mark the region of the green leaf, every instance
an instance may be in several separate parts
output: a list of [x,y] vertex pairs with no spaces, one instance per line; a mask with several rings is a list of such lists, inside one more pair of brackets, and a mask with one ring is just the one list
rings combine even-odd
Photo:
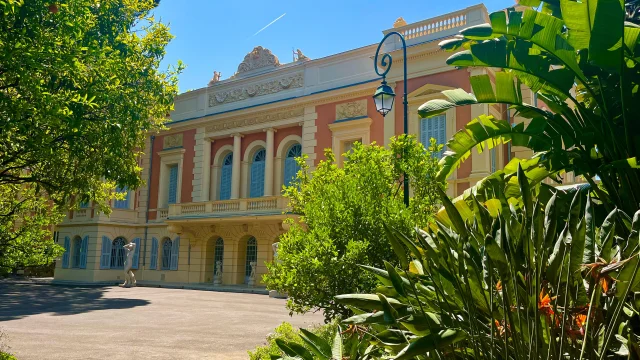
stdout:
[[465,224],[460,214],[449,198],[442,189],[438,188],[437,187],[437,191],[440,196],[441,200],[446,211],[452,223],[455,230],[463,237],[466,233],[466,229]]
[[630,260],[626,262],[620,271],[618,276],[616,280],[616,297],[621,298],[626,298],[630,291],[635,292],[639,290],[640,284],[640,275],[638,275],[640,268],[639,257],[637,252]]
[[520,191],[524,205],[525,213],[526,216],[532,216],[532,206],[533,206],[529,184],[529,182],[523,170],[522,169],[521,165],[518,165],[517,178],[520,189]]
[[403,269],[408,268],[408,257],[402,245],[399,240],[398,240],[394,231],[385,224],[383,224],[388,240],[400,263]]
[[394,308],[388,301],[386,296],[382,294],[377,294],[377,295],[379,299],[382,306],[382,311],[384,311],[384,318],[386,323],[395,323],[399,316],[398,312]]
[[480,154],[487,149],[491,149],[496,146],[511,141],[513,146],[526,146],[535,145],[535,151],[547,149],[551,146],[550,140],[546,135],[537,133],[529,133],[525,131],[523,122],[513,127],[507,120],[497,120],[490,116],[481,115],[477,118],[469,122],[463,129],[456,132],[446,145],[448,150],[439,163],[443,168],[438,172],[437,179],[444,180],[465,160],[471,155],[471,151],[475,146]]
[[407,295],[405,289],[403,285],[403,278],[398,274],[393,266],[389,262],[385,261],[384,260],[384,264],[386,268],[394,288],[400,295],[406,297]]
[[[344,295],[339,295],[335,296],[335,300],[339,303],[345,305],[350,305],[360,309],[371,310],[376,310],[380,311],[384,309],[381,300],[377,295],[367,294],[346,294]],[[393,307],[397,309],[406,307],[406,305],[393,298],[386,298],[387,302]]]
[[592,201],[590,195],[588,195],[585,210],[585,215],[584,219],[585,223],[585,245],[582,262],[584,264],[590,264],[595,262],[598,253],[596,237],[595,226],[594,210]]
[[303,328],[300,328],[300,335],[302,339],[310,348],[313,353],[322,360],[327,360],[331,358],[332,354],[332,350],[329,344],[323,339],[319,337],[313,333]]
[[623,24],[625,12],[623,2],[619,0],[585,0],[580,2],[568,0],[561,0],[560,5],[564,18],[565,24],[569,30],[567,41],[578,50],[588,48],[589,60],[600,66],[613,70],[619,73],[621,62],[619,61],[623,36]]
[[610,262],[614,257],[617,250],[613,245],[614,238],[616,226],[617,209],[612,210],[605,219],[600,228],[598,235],[598,241],[601,247],[601,250],[599,256],[603,258],[606,262]]
[[343,347],[340,328],[338,326],[338,331],[337,329],[336,333],[332,347],[332,359],[337,360],[342,360],[343,356]]
[[456,106],[461,106],[475,104],[477,103],[476,97],[461,89],[456,89],[454,90],[446,90],[441,93],[448,99],[446,100],[440,99],[432,100],[419,107],[418,112],[421,118],[425,118],[440,114],[449,109]]
[[276,338],[275,341],[277,346],[287,355],[291,357],[295,357],[299,355],[290,347],[291,343],[289,343],[280,338]]
[[398,354],[394,359],[397,360],[410,359],[420,355],[424,355],[431,351],[443,348],[451,345],[463,340],[467,337],[467,333],[459,329],[447,329],[439,332],[427,335],[419,338],[413,341],[401,351]]

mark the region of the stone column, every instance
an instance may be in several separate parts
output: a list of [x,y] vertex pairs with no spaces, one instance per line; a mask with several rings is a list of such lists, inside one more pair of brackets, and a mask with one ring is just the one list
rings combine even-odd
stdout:
[[264,188],[264,196],[273,196],[274,169],[274,135],[275,131],[272,127],[266,130],[266,158],[265,165]]
[[241,178],[241,142],[242,134],[233,134],[234,141],[233,146],[233,153],[232,174],[231,195],[231,199],[239,199],[239,194]]
[[201,192],[200,201],[210,201],[211,175],[211,149],[213,140],[205,137],[203,146],[202,163],[202,169]]

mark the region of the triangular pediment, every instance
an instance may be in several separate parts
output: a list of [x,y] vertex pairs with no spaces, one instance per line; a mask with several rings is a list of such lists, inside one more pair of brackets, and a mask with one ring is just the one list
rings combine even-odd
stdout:
[[442,98],[441,92],[445,90],[451,90],[456,88],[447,86],[432,84],[426,84],[408,94],[408,99],[410,102],[419,101],[426,101],[438,98]]

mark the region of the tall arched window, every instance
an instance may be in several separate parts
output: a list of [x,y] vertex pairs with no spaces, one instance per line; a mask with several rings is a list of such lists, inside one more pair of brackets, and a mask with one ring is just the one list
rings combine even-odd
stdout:
[[233,160],[233,153],[229,153],[224,159],[221,169],[220,184],[220,197],[219,195],[220,200],[226,200],[230,199],[231,195],[232,168]]
[[126,243],[125,239],[121,237],[117,237],[112,243],[110,263],[110,269],[123,269],[125,261],[125,251],[124,246]]
[[284,166],[284,185],[289,186],[292,180],[294,180],[300,168],[296,161],[296,158],[302,156],[302,150],[300,144],[293,144],[289,149],[286,156]]
[[250,198],[259,197],[264,196],[264,183],[265,167],[266,153],[265,149],[261,149],[254,154],[251,165],[250,186]]
[[214,275],[218,275],[217,262],[219,261],[223,262],[224,254],[224,242],[222,238],[218,238],[215,243],[214,262]]
[[245,271],[245,283],[248,283],[251,273],[251,267],[250,262],[257,262],[257,243],[255,237],[252,237],[247,240],[246,256]]
[[76,237],[73,242],[73,260],[72,267],[75,268],[80,268],[81,256],[82,239],[80,237]]
[[162,248],[162,262],[161,269],[164,270],[169,270],[170,268],[170,264],[172,252],[173,243],[170,239],[166,239],[163,241]]

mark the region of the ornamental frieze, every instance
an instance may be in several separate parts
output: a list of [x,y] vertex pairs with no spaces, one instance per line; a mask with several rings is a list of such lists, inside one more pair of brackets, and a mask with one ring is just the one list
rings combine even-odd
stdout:
[[304,78],[303,73],[296,73],[298,74],[291,75],[278,79],[250,85],[233,89],[214,92],[209,94],[209,107],[213,107],[228,103],[244,100],[250,98],[277,93],[284,90],[292,89],[302,87],[304,84]]
[[212,125],[206,127],[205,132],[207,133],[237,128],[286,119],[295,117],[304,116],[304,108],[293,109],[285,111],[270,113],[249,117],[237,119],[231,119]]

